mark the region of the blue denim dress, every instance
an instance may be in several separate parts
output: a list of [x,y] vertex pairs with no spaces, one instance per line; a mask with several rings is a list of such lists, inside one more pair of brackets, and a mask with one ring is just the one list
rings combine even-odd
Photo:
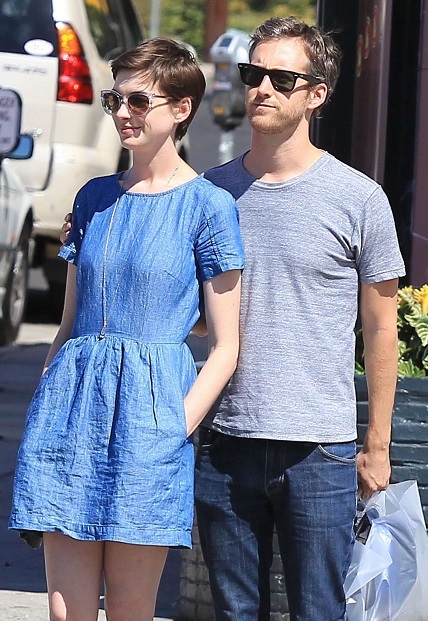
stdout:
[[108,540],[138,544],[190,547],[193,516],[193,445],[187,436],[183,400],[196,377],[193,356],[184,341],[199,316],[199,283],[225,271],[243,268],[243,254],[235,203],[229,194],[201,177],[157,195],[125,192],[118,183],[119,175],[90,180],[79,192],[74,205],[72,232],[59,255],[77,265],[77,309],[71,337],[62,347],[41,380],[29,408],[24,436],[18,455],[10,528],[22,530],[57,531],[80,540]]

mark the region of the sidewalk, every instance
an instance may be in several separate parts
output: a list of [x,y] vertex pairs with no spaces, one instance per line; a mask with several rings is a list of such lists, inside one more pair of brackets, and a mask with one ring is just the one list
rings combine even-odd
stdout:
[[[16,533],[7,530],[16,454],[22,434],[27,407],[39,379],[40,371],[50,343],[55,335],[58,326],[43,325],[31,326],[24,325],[16,346],[0,348],[0,621],[47,621],[48,617],[46,587],[42,549],[35,551],[21,541]],[[155,618],[159,621],[171,621],[174,611],[174,605],[179,596],[179,576],[181,560],[180,552],[172,549],[169,554],[159,591]],[[102,597],[100,603],[99,621],[105,620]]]

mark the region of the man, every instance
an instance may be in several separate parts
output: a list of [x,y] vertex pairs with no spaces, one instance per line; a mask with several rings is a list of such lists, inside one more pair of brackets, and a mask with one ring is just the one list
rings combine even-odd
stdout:
[[[207,178],[230,191],[237,200],[246,254],[241,307],[241,349],[238,369],[201,430],[196,463],[196,505],[201,543],[208,568],[217,621],[268,621],[270,609],[269,569],[271,564],[273,531],[276,526],[285,575],[291,621],[337,621],[345,619],[344,579],[351,559],[358,469],[359,492],[365,498],[388,485],[390,475],[389,448],[397,362],[396,298],[399,277],[405,274],[389,204],[378,184],[315,147],[309,139],[310,121],[331,95],[339,73],[340,51],[329,36],[293,18],[268,19],[252,36],[249,64],[240,65],[241,77],[248,86],[246,109],[252,128],[251,150],[242,157],[206,173]],[[356,409],[354,389],[354,328],[359,307],[364,334],[366,371],[369,393],[370,420],[364,446],[356,458]]]
[[[309,139],[310,119],[326,102],[334,88],[339,71],[340,52],[330,37],[294,18],[266,20],[255,32],[250,43],[250,64],[240,65],[241,77],[247,86],[246,109],[252,128],[251,149],[244,156],[206,173],[207,178],[230,191],[237,200],[246,255],[241,310],[241,350],[238,369],[201,431],[196,467],[196,504],[201,545],[208,567],[217,621],[264,621],[269,619],[269,570],[272,559],[272,538],[275,525],[285,574],[291,621],[336,621],[345,619],[344,580],[352,553],[352,529],[356,500],[356,462],[360,494],[364,497],[387,487],[390,475],[389,448],[397,362],[396,299],[398,277],[405,275],[389,204],[381,188],[373,181],[315,147]],[[364,335],[366,372],[369,392],[370,421],[363,448],[355,460],[356,408],[354,389],[354,329],[358,308],[358,299]]]

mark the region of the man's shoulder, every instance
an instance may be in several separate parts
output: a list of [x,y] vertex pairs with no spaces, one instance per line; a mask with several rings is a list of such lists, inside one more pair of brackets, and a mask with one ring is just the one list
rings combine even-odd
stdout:
[[[242,193],[242,187],[248,184],[248,178],[249,176],[242,163],[243,156],[241,156],[224,164],[208,169],[203,176],[217,186],[225,189],[233,195],[236,200]],[[253,181],[252,177],[250,181],[251,183]]]
[[351,191],[363,191],[364,194],[370,194],[377,189],[381,188],[378,182],[363,172],[340,160],[328,153],[328,168],[330,172],[330,177],[335,185],[348,186]]

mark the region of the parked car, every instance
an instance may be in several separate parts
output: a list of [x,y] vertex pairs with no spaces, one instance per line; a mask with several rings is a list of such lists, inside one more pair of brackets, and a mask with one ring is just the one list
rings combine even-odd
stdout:
[[[131,0],[0,0],[0,85],[18,91],[24,103],[22,131],[32,135],[35,141],[34,154],[31,162],[16,162],[14,167],[23,180],[31,196],[34,212],[35,265],[42,266],[49,285],[53,315],[59,317],[62,307],[65,277],[65,262],[58,260],[59,236],[64,216],[70,210],[76,192],[90,178],[115,172],[126,167],[129,161],[129,153],[121,148],[114,125],[104,113],[99,101],[100,89],[111,88],[112,82],[109,60],[143,40],[143,33],[134,10]],[[184,156],[187,143],[183,142],[180,147]]]
[[31,157],[33,149],[33,139],[29,136],[23,136],[19,139],[21,108],[21,100],[15,91],[0,89],[0,345],[9,344],[16,339],[24,315],[27,292],[30,252],[30,240],[33,223],[33,213],[29,197],[22,182],[16,172],[12,169],[10,159],[21,160]]

